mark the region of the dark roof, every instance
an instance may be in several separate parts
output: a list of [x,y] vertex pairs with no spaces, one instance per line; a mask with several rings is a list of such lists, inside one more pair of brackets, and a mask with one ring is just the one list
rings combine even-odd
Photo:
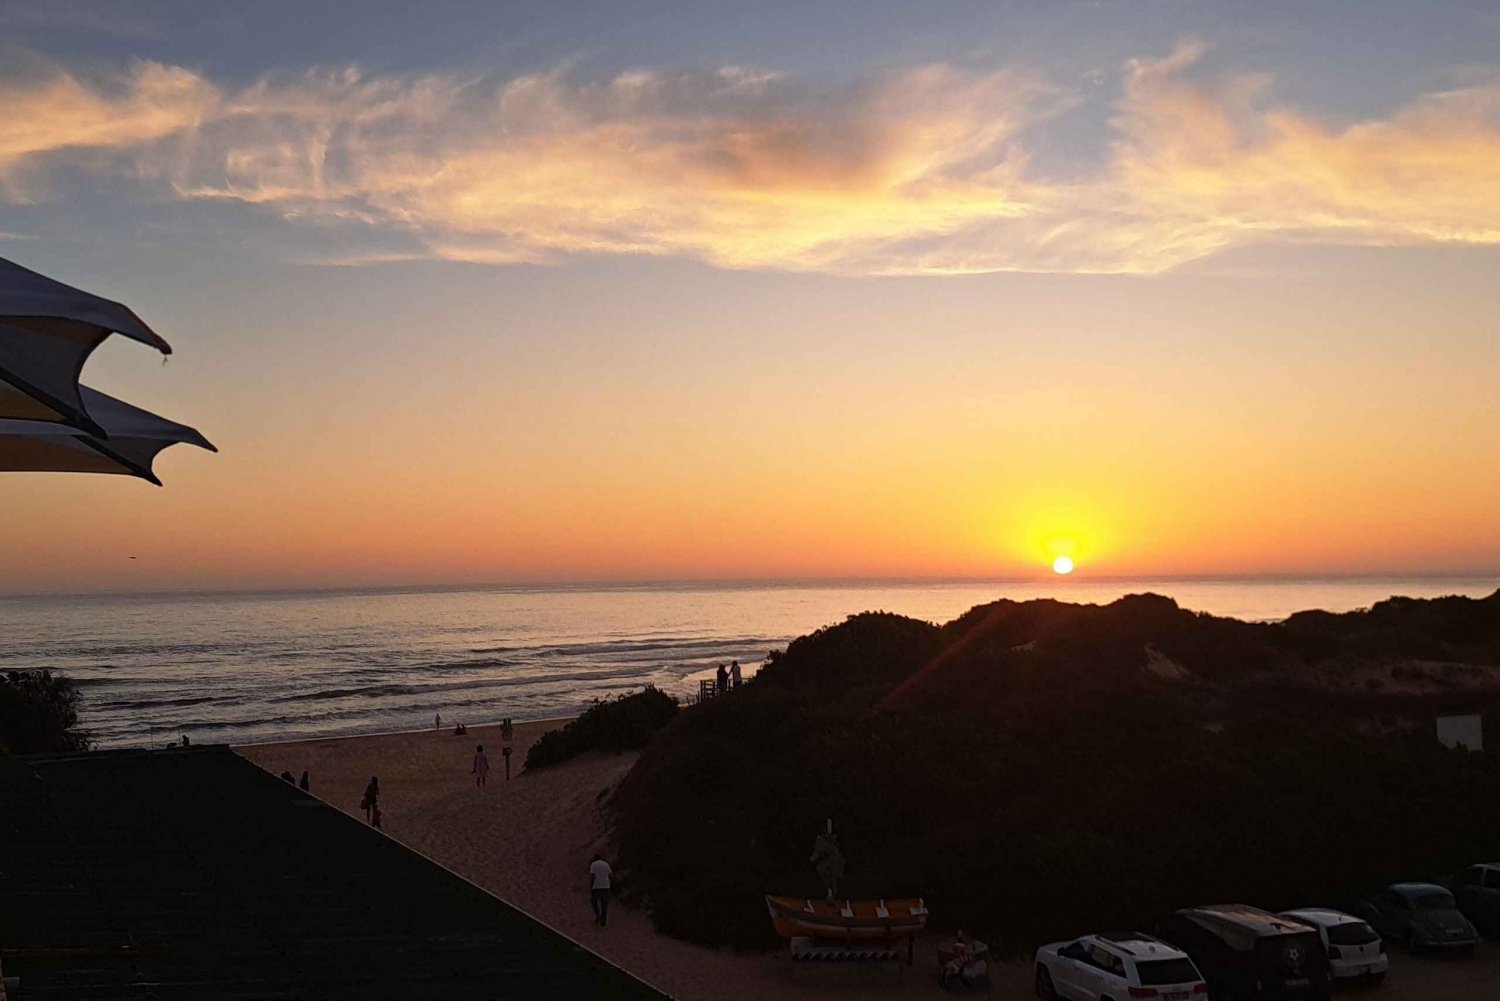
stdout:
[[7,977],[19,976],[25,999],[252,999],[483,998],[660,1000],[665,996],[479,888],[221,747],[158,752],[134,751],[0,758],[0,964]]
[[1312,930],[1307,924],[1247,905],[1239,904],[1216,904],[1178,910],[1178,914],[1210,931],[1237,949],[1246,950],[1253,948],[1256,939],[1295,933],[1306,933]]
[[1433,892],[1448,894],[1448,889],[1438,884],[1422,882],[1401,882],[1388,885],[1388,889],[1404,897],[1411,898]]

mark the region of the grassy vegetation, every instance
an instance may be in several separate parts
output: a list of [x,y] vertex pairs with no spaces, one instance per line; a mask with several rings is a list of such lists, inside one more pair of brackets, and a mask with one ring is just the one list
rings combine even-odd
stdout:
[[529,748],[525,762],[526,770],[554,765],[589,751],[614,751],[637,750],[645,746],[652,736],[678,713],[678,700],[649,685],[643,691],[599,702],[559,730],[547,732]]
[[[620,859],[633,894],[666,933],[704,943],[754,947],[772,943],[761,894],[822,895],[809,859],[815,832],[832,817],[848,864],[841,896],[925,895],[936,927],[964,927],[1014,947],[1103,927],[1148,927],[1180,905],[1232,900],[1276,908],[1338,900],[1374,882],[1441,874],[1495,854],[1500,826],[1500,754],[1444,750],[1431,735],[1431,711],[1456,697],[1342,684],[1349,672],[1417,656],[1441,662],[1500,664],[1499,594],[1483,600],[1392,601],[1348,616],[1300,615],[1285,624],[1254,624],[1193,614],[1158,596],[1136,596],[1103,607],[997,601],[942,627],[885,614],[863,614],[795,642],[733,696],[683,712],[653,741],[614,798]],[[1168,679],[1146,670],[1150,648],[1190,672]],[[1408,731],[1381,732],[1368,724],[1376,716],[1426,722]],[[1500,705],[1494,688],[1461,696],[1476,711]]]

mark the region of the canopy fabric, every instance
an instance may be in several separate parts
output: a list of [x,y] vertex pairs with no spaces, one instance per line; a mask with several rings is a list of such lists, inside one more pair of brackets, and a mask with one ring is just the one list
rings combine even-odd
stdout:
[[107,438],[80,432],[50,421],[0,419],[0,471],[90,472],[134,475],[161,486],[151,467],[157,454],[174,443],[191,444],[217,453],[217,449],[195,429],[158,416],[86,387],[80,387],[81,399],[91,415],[105,430]]
[[0,418],[64,423],[99,436],[107,434],[101,423],[87,411],[78,380],[85,362],[94,349],[114,332],[169,354],[172,348],[125,305],[84,292],[0,258]]

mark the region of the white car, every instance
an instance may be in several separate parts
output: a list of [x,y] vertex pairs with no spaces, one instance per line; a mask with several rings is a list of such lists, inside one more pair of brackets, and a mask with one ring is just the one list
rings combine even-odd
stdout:
[[1036,992],[1043,1001],[1128,1001],[1132,999],[1157,999],[1167,1001],[1204,1001],[1209,987],[1190,958],[1182,950],[1139,932],[1088,935],[1073,941],[1048,944],[1037,950],[1035,961]]
[[1388,960],[1381,937],[1369,924],[1359,918],[1334,910],[1309,908],[1281,912],[1282,916],[1297,919],[1316,928],[1328,953],[1330,972],[1336,980],[1366,979],[1376,982],[1382,981],[1388,969]]

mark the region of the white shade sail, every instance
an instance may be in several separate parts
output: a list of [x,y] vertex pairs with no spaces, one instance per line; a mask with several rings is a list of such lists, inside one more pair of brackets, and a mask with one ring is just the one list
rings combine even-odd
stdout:
[[108,434],[101,421],[89,413],[79,383],[80,373],[91,352],[114,332],[169,354],[172,348],[125,305],[84,292],[0,258],[0,419],[59,422],[99,435]]
[[90,472],[134,475],[161,486],[151,467],[157,454],[172,444],[187,443],[215,452],[216,448],[194,428],[170,421],[88,388],[80,387],[81,401],[107,434],[107,439],[51,422],[27,420],[0,419],[0,471]]

